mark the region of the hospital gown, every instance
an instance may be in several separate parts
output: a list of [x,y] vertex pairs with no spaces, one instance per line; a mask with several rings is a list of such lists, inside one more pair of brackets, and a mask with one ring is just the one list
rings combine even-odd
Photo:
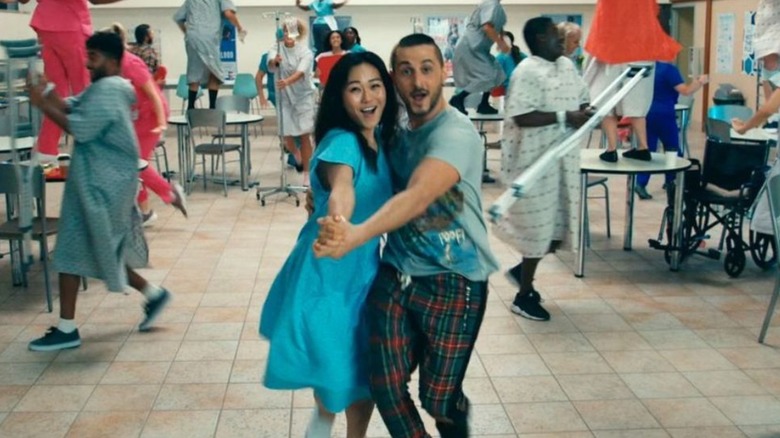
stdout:
[[66,101],[69,105],[68,128],[75,141],[70,168],[64,191],[53,263],[56,271],[79,276],[98,278],[104,281],[110,291],[122,292],[127,284],[125,264],[133,234],[141,231],[133,227],[132,217],[138,185],[138,167],[139,153],[131,116],[131,106],[135,100],[135,94],[131,85],[119,76],[110,76],[97,80],[81,94]]
[[[303,72],[305,76],[277,93],[277,100],[281,107],[281,132],[283,136],[299,136],[313,132],[315,113],[315,90],[312,82],[313,60],[313,53],[304,42],[299,41],[292,47],[281,46],[281,56],[282,60],[280,66],[269,65],[269,69],[275,73],[277,81],[288,78],[297,71]],[[275,46],[269,53],[269,60],[274,59],[278,53]]]
[[507,20],[505,12],[499,0],[484,0],[472,14],[467,22],[465,34],[458,40],[453,59],[454,69],[453,75],[456,87],[470,93],[487,92],[504,82],[505,78],[504,72],[496,60],[490,53],[491,48],[494,43],[485,33],[481,27],[490,22],[498,34],[502,32]]
[[225,11],[236,9],[232,0],[185,0],[184,4],[178,9],[174,16],[174,21],[185,24],[186,29],[185,38],[185,45],[187,56],[187,77],[188,83],[206,83],[210,72],[222,82],[224,74],[220,60],[220,43],[222,28],[222,16]]

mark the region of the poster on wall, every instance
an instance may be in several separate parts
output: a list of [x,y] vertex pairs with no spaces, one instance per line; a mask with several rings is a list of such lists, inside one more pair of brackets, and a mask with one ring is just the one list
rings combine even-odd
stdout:
[[758,67],[756,61],[753,45],[753,41],[755,30],[755,24],[756,11],[746,11],[744,15],[745,20],[744,23],[742,70],[745,74],[753,76],[757,74]]
[[735,40],[735,14],[731,13],[723,13],[718,15],[717,23],[716,60],[716,73],[729,74],[733,73],[734,48]]
[[466,26],[466,16],[456,16],[442,17],[432,16],[427,18],[426,23],[426,34],[432,37],[442,52],[445,62],[445,68],[448,77],[452,77],[452,63],[455,47],[461,35],[464,34]]
[[223,20],[222,31],[222,37],[220,41],[220,59],[224,71],[224,75],[223,79],[226,81],[234,81],[237,73],[237,61],[236,38],[236,29],[231,23],[226,20]]
[[[314,22],[317,17],[313,16],[309,16],[309,22],[310,36],[309,41],[311,50],[316,54],[330,50],[330,46],[325,44],[325,40],[331,29],[326,25],[315,25]],[[335,16],[337,26],[339,31],[343,32],[346,28],[351,26],[351,16]]]
[[19,10],[18,2],[16,1],[12,1],[4,2],[0,1],[0,10],[12,10],[16,11]]

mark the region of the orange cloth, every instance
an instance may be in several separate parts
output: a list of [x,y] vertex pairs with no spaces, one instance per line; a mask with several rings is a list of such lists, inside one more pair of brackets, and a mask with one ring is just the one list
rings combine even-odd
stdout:
[[594,16],[584,49],[596,59],[608,64],[620,64],[638,61],[673,61],[682,47],[679,43],[665,33],[657,18],[659,9],[656,0],[598,0]]

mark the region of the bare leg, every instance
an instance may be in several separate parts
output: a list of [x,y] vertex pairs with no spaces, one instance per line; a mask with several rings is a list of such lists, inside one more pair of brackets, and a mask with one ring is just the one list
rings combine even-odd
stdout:
[[144,292],[143,291],[146,287],[148,283],[146,279],[145,279],[132,269],[126,266],[126,270],[130,286],[140,292]]
[[301,164],[302,158],[301,153],[298,149],[295,144],[295,137],[288,136],[283,137],[284,142],[284,146],[287,151],[295,157],[297,163]]
[[60,305],[60,318],[68,320],[74,320],[78,292],[81,282],[81,277],[73,274],[59,273],[59,283],[60,295],[59,299]]
[[648,148],[646,121],[646,117],[634,117],[629,119],[632,127],[632,129],[637,138],[638,144],[637,148],[647,150]]
[[617,147],[618,137],[617,127],[618,123],[616,116],[612,115],[607,115],[603,120],[601,126],[607,138],[608,147],[607,150],[610,151],[615,151]]
[[301,157],[303,161],[304,172],[309,172],[309,162],[311,158],[313,149],[312,147],[311,138],[309,134],[305,134],[300,137],[301,143]]
[[347,429],[347,438],[365,438],[369,423],[374,407],[373,401],[369,399],[356,402],[351,405],[346,409]]

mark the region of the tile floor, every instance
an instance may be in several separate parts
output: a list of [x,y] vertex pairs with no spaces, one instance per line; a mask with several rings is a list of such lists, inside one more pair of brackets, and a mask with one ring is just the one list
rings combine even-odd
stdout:
[[[773,272],[761,272],[751,261],[740,279],[728,279],[720,263],[695,257],[686,261],[680,273],[670,272],[660,252],[647,248],[646,239],[656,237],[664,201],[658,176],[650,183],[654,200],[637,202],[634,251],[622,251],[623,201],[626,188],[622,178],[611,177],[613,238],[605,238],[603,200],[591,200],[592,249],[588,254],[585,279],[572,276],[574,254],[564,251],[543,260],[537,282],[553,318],[548,322],[532,322],[513,315],[508,308],[516,290],[500,275],[493,275],[486,317],[464,387],[473,404],[472,434],[479,437],[590,438],[683,438],[780,437],[780,316],[770,331],[767,345],[757,345],[756,337],[773,284]],[[57,321],[57,313],[45,313],[40,270],[33,273],[29,289],[11,288],[9,258],[0,259],[0,437],[272,437],[301,437],[313,405],[309,391],[271,392],[260,385],[268,346],[257,334],[258,316],[270,284],[292,246],[306,217],[303,209],[283,200],[260,207],[253,192],[232,188],[226,199],[217,185],[205,192],[197,186],[190,198],[190,218],[186,220],[170,208],[156,205],[160,219],[148,232],[152,266],[142,274],[175,292],[175,299],[150,334],[136,332],[141,316],[141,294],[108,294],[97,280],[79,298],[77,317],[84,344],[80,349],[51,353],[31,353],[25,345]],[[277,141],[268,135],[252,139],[256,176],[265,186],[278,183]],[[516,262],[520,256],[502,241],[492,238],[493,249],[505,268]],[[368,434],[372,437],[388,436],[376,413]],[[486,205],[500,193],[495,186],[484,187]],[[56,212],[59,186],[50,188],[51,209]],[[345,436],[344,421],[340,418],[333,436]],[[498,151],[490,151],[490,167],[498,168]],[[697,153],[701,152],[701,135],[692,134]]]

